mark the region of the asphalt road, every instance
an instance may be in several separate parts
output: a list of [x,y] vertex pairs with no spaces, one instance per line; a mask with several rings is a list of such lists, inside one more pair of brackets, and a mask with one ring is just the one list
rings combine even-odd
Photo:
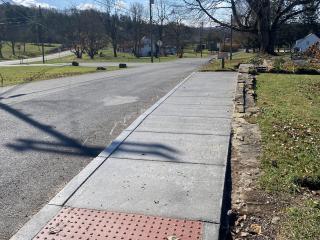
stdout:
[[37,82],[14,87],[0,88],[0,231],[0,239],[8,239],[63,187],[70,180],[78,173],[125,128],[143,112],[199,66],[208,60],[202,59],[184,59],[173,62],[148,64],[119,71],[98,73],[73,77]]

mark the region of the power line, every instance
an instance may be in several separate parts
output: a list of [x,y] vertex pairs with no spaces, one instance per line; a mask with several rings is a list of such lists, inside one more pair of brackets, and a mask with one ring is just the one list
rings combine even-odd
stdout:
[[[26,19],[29,19],[30,21],[30,17],[26,16],[25,14],[18,11],[17,8],[14,8],[15,11],[22,17]],[[3,0],[0,0],[2,3],[8,7],[11,7],[12,5],[10,3]]]
[[6,25],[11,24],[9,25],[16,24],[22,24],[20,25],[27,23],[25,22],[0,22],[0,25]]
[[[34,24],[39,25],[47,29],[48,29],[47,26],[43,25],[43,24],[36,21],[30,17],[26,15],[20,11],[17,10],[20,8],[13,8],[15,11],[17,13],[22,17]],[[8,7],[12,7],[12,5],[10,3],[3,0],[0,0],[2,3]]]

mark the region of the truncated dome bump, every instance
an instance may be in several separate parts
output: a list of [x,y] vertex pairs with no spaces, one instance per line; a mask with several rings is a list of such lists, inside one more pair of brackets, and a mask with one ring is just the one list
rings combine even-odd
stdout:
[[37,235],[34,239],[47,240],[62,240],[69,239],[92,240],[147,240],[202,240],[203,223],[197,221],[183,220],[135,214],[121,213],[75,208],[63,208]]

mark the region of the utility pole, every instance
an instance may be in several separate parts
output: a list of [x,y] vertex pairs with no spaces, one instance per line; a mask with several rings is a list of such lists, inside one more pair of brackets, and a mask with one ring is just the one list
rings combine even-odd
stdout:
[[43,34],[43,29],[41,23],[42,25],[42,12],[40,4],[39,7],[39,15],[37,23],[38,25],[38,31],[39,43],[41,43],[42,53],[42,61],[44,65],[45,62],[45,55],[44,51]]
[[203,37],[203,34],[204,22],[201,22],[200,35],[200,47],[201,59],[203,56],[203,45],[202,47],[203,43],[202,41]]
[[232,60],[233,56],[233,16],[231,13],[231,21],[230,36],[230,60]]
[[152,17],[152,4],[154,4],[154,0],[149,0],[150,20],[150,35],[151,51],[150,53],[151,57],[151,63],[155,62],[154,61],[153,46],[153,27],[152,20],[153,22]]

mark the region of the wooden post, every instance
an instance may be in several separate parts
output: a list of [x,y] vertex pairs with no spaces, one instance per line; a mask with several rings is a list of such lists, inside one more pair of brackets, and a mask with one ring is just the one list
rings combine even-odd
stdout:
[[203,47],[202,49],[203,41],[202,43],[203,34],[204,22],[201,22],[200,35],[200,48],[201,58],[203,58]]
[[233,27],[232,29],[233,25],[233,15],[231,15],[231,30],[230,35],[231,33],[230,38],[230,61],[232,60],[233,56]]
[[151,53],[150,51],[151,59],[151,63],[155,62],[154,61],[153,46],[153,30],[152,32],[153,28],[152,30],[153,25],[152,20],[153,22],[152,17],[152,4],[154,4],[154,0],[149,0],[149,4],[150,18],[150,35],[151,49],[150,47]]
[[43,28],[41,24],[42,24],[42,12],[41,7],[39,4],[39,9],[38,24],[37,22],[38,26],[38,33],[39,43],[41,43],[42,60],[43,64],[45,63],[45,54],[44,50],[43,35]]
[[1,83],[1,87],[5,86],[4,85],[4,79],[1,73],[0,72]]

